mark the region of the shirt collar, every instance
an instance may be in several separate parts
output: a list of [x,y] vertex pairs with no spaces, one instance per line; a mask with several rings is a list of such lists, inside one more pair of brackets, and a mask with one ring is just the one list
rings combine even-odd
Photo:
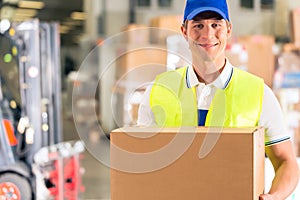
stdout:
[[[231,63],[226,58],[226,63],[224,68],[219,77],[211,83],[207,84],[209,86],[213,86],[220,89],[225,89],[228,84],[230,80],[232,75],[233,67]],[[199,85],[206,85],[203,83],[199,82],[196,74],[191,65],[189,65],[187,71],[186,77],[187,87],[190,88],[195,87]]]

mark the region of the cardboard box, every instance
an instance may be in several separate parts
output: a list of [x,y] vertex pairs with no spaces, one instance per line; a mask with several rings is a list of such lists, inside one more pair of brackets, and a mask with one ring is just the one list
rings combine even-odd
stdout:
[[296,8],[291,11],[292,25],[291,24],[292,31],[291,29],[292,35],[292,41],[294,42],[295,46],[300,47],[300,28],[299,30],[300,24],[300,8]]
[[238,68],[246,70],[248,69],[248,53],[244,44],[237,42],[238,38],[236,37],[231,37],[230,41],[229,39],[225,50],[225,55],[229,60],[232,65]]
[[250,36],[243,36],[238,38],[238,42],[245,46],[246,49],[248,53],[248,62],[247,67],[249,72],[254,74],[264,79],[265,83],[269,86],[272,87],[273,81],[273,77],[275,69],[275,56],[273,52],[273,47],[275,44],[275,40],[274,36],[266,35],[252,35]]
[[[116,77],[119,78],[123,76],[130,75],[134,76],[141,79],[150,81],[154,80],[155,76],[164,71],[166,71],[167,57],[167,51],[165,47],[158,45],[149,45],[151,44],[144,45],[140,45],[128,44],[117,47],[117,51],[116,70]],[[141,70],[136,76],[134,70],[138,71]]]
[[299,52],[300,50],[300,45],[298,46],[295,45],[295,43],[286,43],[282,45],[282,48],[283,52]]
[[135,124],[136,122],[137,105],[132,105],[132,96],[136,90],[140,90],[149,85],[153,80],[154,82],[156,76],[161,73],[166,71],[167,57],[167,52],[166,48],[159,45],[140,45],[129,44],[125,45],[120,45],[118,48],[116,53],[117,55],[115,77],[116,75],[116,83],[114,86],[114,93],[117,93],[116,97],[119,106],[115,106],[119,113],[116,116],[119,125],[118,127]]
[[173,35],[176,34],[181,34],[181,26],[183,22],[183,16],[181,15],[165,15],[161,16],[155,17],[150,20],[150,27],[152,27],[155,29],[152,29],[151,33],[151,37],[150,41],[153,43],[158,44],[166,44],[166,40],[167,36]]
[[124,39],[126,43],[135,44],[148,44],[150,41],[150,30],[149,26],[142,24],[129,24],[122,29],[124,35]]
[[[215,128],[198,127],[174,128],[150,128],[129,127],[115,130],[110,134],[111,142],[110,149],[111,157],[111,200],[180,200],[184,199],[193,200],[205,199],[216,200],[230,200],[234,199],[251,200],[257,200],[259,196],[264,190],[264,165],[265,161],[264,152],[264,132],[262,128],[225,128],[221,129]],[[209,154],[202,155],[203,151]]]
[[292,143],[294,147],[295,154],[298,158],[300,155],[300,89],[298,88],[280,88],[274,90],[274,94],[275,94],[280,104],[283,114],[285,125],[286,125],[287,133],[291,138]]

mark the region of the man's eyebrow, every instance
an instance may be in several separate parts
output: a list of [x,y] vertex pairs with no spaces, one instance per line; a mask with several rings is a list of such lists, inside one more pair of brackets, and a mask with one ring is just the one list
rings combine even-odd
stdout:
[[198,19],[196,20],[192,20],[191,23],[193,24],[194,23],[198,23],[204,20],[202,19]]

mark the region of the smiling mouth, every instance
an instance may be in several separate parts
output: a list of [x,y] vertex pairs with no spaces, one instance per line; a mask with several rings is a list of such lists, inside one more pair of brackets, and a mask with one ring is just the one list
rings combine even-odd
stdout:
[[196,44],[204,48],[208,48],[213,47],[218,45],[218,43],[214,43],[216,44]]
[[214,43],[198,43],[194,42],[194,45],[200,47],[204,49],[207,49],[215,47],[219,45],[219,43],[218,42]]

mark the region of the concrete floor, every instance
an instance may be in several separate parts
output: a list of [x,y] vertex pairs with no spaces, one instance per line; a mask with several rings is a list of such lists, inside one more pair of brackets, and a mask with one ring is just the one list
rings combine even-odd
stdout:
[[[82,178],[83,184],[85,188],[84,193],[83,191],[81,199],[88,200],[106,200],[110,199],[110,187],[109,168],[96,159],[93,155],[94,154],[89,152],[90,146],[92,144],[86,144],[89,146],[85,152],[83,153],[82,166],[85,172]],[[75,127],[73,118],[69,116],[64,116],[63,131],[64,137],[64,141],[75,140],[81,140],[87,142],[87,138],[80,138],[79,134]],[[93,140],[93,145],[98,146],[102,145],[106,145],[106,147],[109,147],[109,143],[108,140],[101,140],[101,137],[100,137]],[[88,133],[88,128],[87,131]]]

